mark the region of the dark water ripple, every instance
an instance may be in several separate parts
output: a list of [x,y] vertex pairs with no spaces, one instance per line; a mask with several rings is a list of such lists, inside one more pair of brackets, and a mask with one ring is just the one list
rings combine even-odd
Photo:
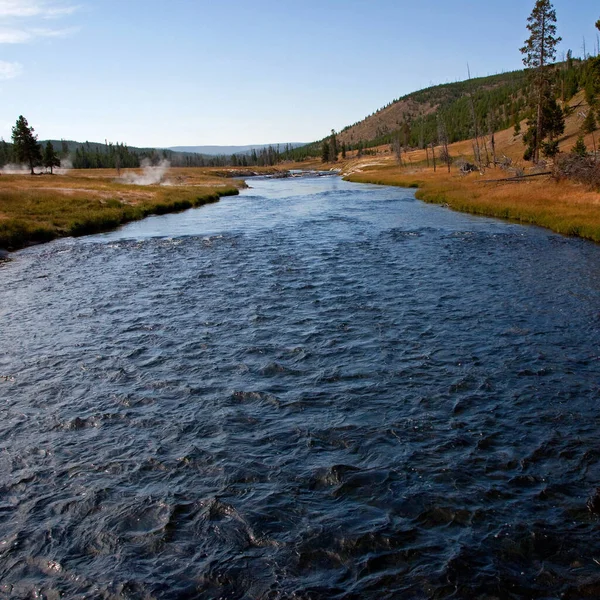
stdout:
[[598,518],[585,504],[600,482],[600,247],[540,231],[462,215],[416,202],[409,192],[320,179],[312,181],[256,181],[247,193],[198,210],[148,220],[107,236],[61,241],[21,252],[0,269],[0,596],[14,598],[579,598],[600,596],[600,542]]

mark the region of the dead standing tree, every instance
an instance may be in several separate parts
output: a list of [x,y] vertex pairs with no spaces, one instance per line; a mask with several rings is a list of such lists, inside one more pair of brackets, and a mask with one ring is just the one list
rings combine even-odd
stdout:
[[397,165],[402,166],[402,146],[399,131],[394,136],[392,144],[392,149],[395,156]]
[[480,170],[482,169],[481,150],[479,140],[479,130],[472,87],[471,81],[470,68],[467,63],[468,77],[468,95],[470,103],[470,107],[474,137],[473,151],[475,160]]
[[448,142],[448,136],[445,123],[443,116],[438,113],[437,119],[438,123],[438,136],[439,142],[442,147],[440,156],[442,160],[446,163],[449,174],[450,172],[450,166],[452,160],[449,153]]
[[496,152],[495,133],[497,128],[497,124],[496,113],[492,109],[488,115],[488,126],[490,138],[490,143],[492,151],[492,155],[493,165],[495,169],[497,162]]
[[426,153],[426,157],[427,169],[430,165],[429,158],[429,146],[424,141],[425,137],[424,132],[424,116],[422,112],[420,115],[421,123],[420,122],[419,142],[419,149],[425,148]]

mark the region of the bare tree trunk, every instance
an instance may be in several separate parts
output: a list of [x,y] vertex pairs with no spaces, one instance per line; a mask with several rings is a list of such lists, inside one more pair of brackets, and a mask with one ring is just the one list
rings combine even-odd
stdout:
[[445,126],[445,122],[443,117],[439,113],[437,117],[438,123],[438,140],[442,147],[443,154],[442,155],[443,160],[447,163],[448,172],[450,172],[450,165],[451,161],[448,148],[448,137],[447,130]]
[[492,110],[488,116],[488,124],[489,130],[492,155],[493,165],[495,169],[497,162],[496,152],[495,133],[497,124],[495,112]]
[[485,136],[483,136],[483,142],[486,155],[486,167],[489,167],[490,163],[489,154],[488,150],[487,143]]
[[392,145],[394,154],[396,159],[396,163],[400,166],[402,166],[402,156],[399,133],[393,138],[393,142]]
[[436,165],[435,152],[435,148],[433,142],[431,142],[431,147],[433,163],[434,172],[436,172]]
[[479,136],[477,120],[474,101],[472,91],[470,71],[469,65],[467,63],[468,73],[468,96],[469,94],[471,112],[473,123],[473,127],[475,139],[476,151],[475,159],[478,163],[480,171],[481,169],[481,154],[479,142]]
[[542,123],[542,113],[543,91],[542,87],[543,83],[540,75],[540,92],[537,109],[537,113],[536,126],[533,159],[534,164],[537,164],[539,161],[539,157],[540,135]]

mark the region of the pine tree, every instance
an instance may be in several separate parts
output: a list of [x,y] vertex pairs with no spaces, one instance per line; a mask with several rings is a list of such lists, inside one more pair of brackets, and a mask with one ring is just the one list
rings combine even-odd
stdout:
[[55,152],[52,143],[48,141],[45,148],[43,159],[43,163],[44,167],[49,168],[52,175],[53,173],[53,167],[60,167],[60,160],[58,156]]
[[34,128],[29,126],[27,121],[21,114],[12,130],[12,138],[14,146],[14,152],[17,160],[28,164],[32,175],[34,174],[34,167],[41,163],[42,159],[41,148],[37,141],[37,135],[34,135]]
[[538,150],[542,152],[544,156],[550,158],[554,156],[558,153],[558,142],[557,138],[564,133],[565,125],[564,113],[553,96],[550,89],[547,89],[544,95],[542,107],[542,133],[538,136],[537,122],[531,117],[527,122],[528,128],[526,132],[523,136],[523,141],[527,147],[524,156],[525,160],[531,160],[535,162],[534,154],[534,142],[536,138],[540,140],[540,144]]
[[548,97],[548,91],[551,87],[551,75],[545,67],[555,59],[557,45],[562,39],[556,36],[556,14],[550,0],[537,0],[531,14],[528,18],[527,28],[531,34],[520,51],[524,54],[523,63],[532,70],[535,95],[532,103],[535,114],[534,128],[530,136],[526,136],[529,142],[529,147],[527,153],[536,164],[539,160],[540,149],[545,136],[544,117],[544,104]]
[[587,113],[585,118],[582,124],[582,129],[586,134],[593,133],[597,128],[597,122],[595,117],[594,110],[590,108]]
[[582,157],[587,157],[587,148],[585,145],[583,137],[579,136],[575,145],[571,150],[571,154],[573,154]]
[[11,161],[12,150],[8,145],[3,138],[0,138],[0,168]]
[[332,129],[328,144],[329,148],[329,162],[337,162],[338,158],[338,148],[336,134],[334,129]]
[[325,163],[329,161],[330,152],[329,143],[325,140],[322,144],[322,152],[321,159],[323,163]]

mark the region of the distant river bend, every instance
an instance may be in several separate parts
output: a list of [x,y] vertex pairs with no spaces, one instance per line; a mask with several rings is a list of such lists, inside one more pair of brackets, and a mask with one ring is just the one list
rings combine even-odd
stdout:
[[341,598],[579,598],[600,591],[599,518],[585,504],[600,482],[600,246],[533,228],[465,215],[416,201],[412,191],[348,183],[329,177],[277,180],[253,179],[240,195],[185,213],[150,218],[105,235],[63,240],[21,251],[0,269],[0,597],[302,599]]

